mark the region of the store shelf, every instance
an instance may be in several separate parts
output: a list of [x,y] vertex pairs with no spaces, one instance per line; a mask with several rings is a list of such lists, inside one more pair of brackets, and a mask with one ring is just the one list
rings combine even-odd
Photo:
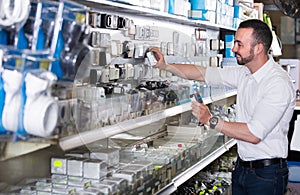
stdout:
[[226,152],[237,143],[235,139],[231,139],[222,146],[215,150],[207,156],[197,163],[173,179],[171,183],[166,186],[156,194],[163,195],[171,194],[171,193],[175,192],[177,188],[193,176],[200,171],[219,157]]
[[49,138],[45,138],[37,137],[32,136],[28,138],[24,138],[24,140],[20,139],[16,139],[15,135],[11,134],[6,134],[8,135],[0,135],[0,162],[3,161],[34,152],[51,146],[52,145],[57,145],[58,140],[58,136],[54,136]]
[[[142,127],[161,120],[166,118],[172,116],[188,111],[191,107],[191,102],[156,112],[152,114],[121,122],[117,124],[87,131],[82,132],[78,132],[78,134],[65,137],[60,139],[59,142],[60,147],[64,150],[68,150],[103,139],[107,138],[126,131]],[[103,0],[80,0],[75,2],[79,3],[84,4],[92,10],[95,9],[104,10],[108,12],[114,12],[120,14],[124,13],[136,16],[145,17],[152,19],[166,21],[170,21],[175,23],[187,25],[192,26],[204,26],[208,28],[217,30],[222,29],[231,30],[235,31],[236,29],[231,28],[211,23],[208,21],[195,20],[191,20],[183,16],[179,16],[156,10],[144,7],[137,6],[129,4]],[[208,104],[234,95],[236,92],[230,92],[211,98],[204,98],[204,103]]]
[[161,19],[165,21],[168,21],[187,25],[198,26],[204,26],[208,27],[212,29],[223,29],[235,31],[237,29],[217,24],[213,24],[208,21],[200,20],[193,20],[189,19],[184,16],[176,15],[156,10],[150,8],[127,4],[122,3],[103,0],[79,0],[75,2],[77,2],[85,5],[94,9],[98,9],[116,12],[120,13],[124,13],[133,14],[137,16],[151,17],[151,18],[155,17],[156,21]]
[[1,143],[5,145],[2,152],[1,150],[0,161],[0,162],[23,155],[31,153],[51,146],[51,144],[49,143],[41,143],[23,142],[10,142],[6,143]]
[[[103,139],[113,136],[117,134],[148,125],[161,120],[190,110],[191,108],[191,102],[189,102],[184,104],[176,106],[163,110],[156,112],[152,114],[121,122],[117,124],[96,129],[88,131],[83,132],[79,132],[78,134],[66,137],[60,139],[59,142],[60,147],[64,150],[68,150]],[[217,101],[222,99],[236,95],[236,91],[233,90],[221,95],[213,97],[213,99],[209,97],[203,98],[203,102],[206,104],[212,103],[213,101]]]

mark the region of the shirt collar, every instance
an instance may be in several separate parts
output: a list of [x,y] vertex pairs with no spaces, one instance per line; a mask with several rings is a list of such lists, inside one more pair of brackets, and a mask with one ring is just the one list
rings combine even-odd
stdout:
[[272,56],[269,55],[269,60],[260,68],[254,73],[252,75],[253,77],[256,81],[258,83],[265,77],[272,68],[272,65],[274,61],[272,57]]

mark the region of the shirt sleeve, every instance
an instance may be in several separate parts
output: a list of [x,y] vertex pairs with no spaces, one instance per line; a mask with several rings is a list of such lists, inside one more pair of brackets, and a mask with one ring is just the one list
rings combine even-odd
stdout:
[[[247,124],[249,129],[254,135],[262,140],[268,135],[281,120],[285,120],[284,114],[285,114],[287,109],[292,105],[294,101],[294,97],[293,92],[294,92],[293,87],[290,86],[288,82],[283,79],[277,79],[277,81],[272,81],[272,84],[266,84],[266,87],[264,89],[265,92],[261,98],[260,96],[260,101],[256,105],[255,110],[253,116]],[[287,117],[285,123],[288,123],[291,118]]]
[[237,66],[233,67],[227,67],[223,68],[217,67],[207,67],[205,75],[205,82],[209,85],[223,85],[234,88],[237,88],[239,82],[242,78],[241,79],[242,72],[245,70],[241,67]]

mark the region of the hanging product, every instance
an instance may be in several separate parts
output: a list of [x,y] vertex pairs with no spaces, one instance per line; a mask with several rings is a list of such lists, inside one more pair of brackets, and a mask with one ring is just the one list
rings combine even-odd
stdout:
[[3,109],[2,118],[3,127],[8,131],[16,132],[18,127],[19,117],[19,112],[21,105],[22,96],[20,91],[22,83],[22,74],[19,72],[12,70],[4,70],[2,76],[3,82],[4,80],[5,101]]
[[14,0],[10,1],[1,1],[0,4],[0,26],[9,27],[18,23],[24,23],[28,17],[30,4],[30,0]]
[[62,17],[61,29],[60,30],[61,35],[60,37],[64,47],[60,47],[61,51],[59,55],[61,68],[63,75],[62,79],[72,81],[75,79],[78,69],[85,57],[89,52],[88,44],[89,36],[89,27],[85,21],[86,9],[84,6],[71,2],[64,0],[64,9]]
[[[23,49],[27,47],[26,38],[25,40],[24,33],[24,29],[22,28],[28,17],[30,9],[30,0],[14,0],[10,1],[0,1],[0,32],[1,37],[0,44],[4,44],[5,45],[7,44],[12,45],[20,49]],[[8,38],[5,40],[3,39]],[[1,36],[4,35],[4,37]]]
[[27,73],[25,78],[26,88],[26,102],[24,108],[24,127],[27,133],[37,136],[44,137],[49,137],[55,129],[57,123],[58,115],[58,103],[53,97],[45,95],[45,91],[46,91],[50,82],[46,80],[36,76],[31,73]]

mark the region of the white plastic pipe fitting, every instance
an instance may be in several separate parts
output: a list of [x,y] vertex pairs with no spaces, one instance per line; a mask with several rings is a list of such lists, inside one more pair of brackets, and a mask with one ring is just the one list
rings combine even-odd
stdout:
[[37,136],[44,137],[49,137],[53,132],[56,126],[58,118],[58,102],[52,97],[44,95],[43,92],[47,90],[48,85],[48,81],[35,76],[28,72],[25,78],[26,88],[26,97],[27,95],[26,103],[24,109],[24,127],[27,133]]
[[19,114],[21,103],[22,98],[21,97],[21,93],[22,75],[21,73],[14,70],[7,70],[5,69],[2,74],[3,82],[4,82],[5,100],[2,117],[2,120],[3,126],[7,131],[11,131],[15,132],[17,130],[18,126],[19,118]]

